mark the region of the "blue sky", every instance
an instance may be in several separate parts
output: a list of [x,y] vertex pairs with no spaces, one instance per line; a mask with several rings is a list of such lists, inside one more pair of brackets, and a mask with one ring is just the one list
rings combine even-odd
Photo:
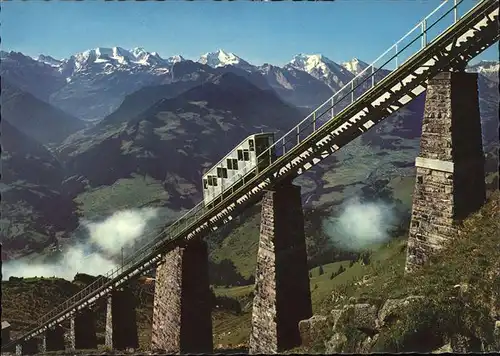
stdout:
[[[41,53],[50,55],[56,58],[63,58],[90,48],[119,46],[124,48],[143,47],[149,51],[156,51],[163,57],[180,54],[189,59],[198,59],[201,54],[221,48],[234,53],[254,64],[269,63],[282,66],[298,53],[321,53],[338,63],[354,57],[370,62],[402,36],[439,4],[439,0],[338,0],[334,2],[260,2],[237,1],[233,2],[196,1],[136,2],[105,2],[97,0],[59,2],[25,1],[14,2],[1,2],[1,49],[19,51],[31,56],[36,56]],[[498,59],[498,49],[494,46],[476,59]],[[465,0],[470,4],[473,0]]]

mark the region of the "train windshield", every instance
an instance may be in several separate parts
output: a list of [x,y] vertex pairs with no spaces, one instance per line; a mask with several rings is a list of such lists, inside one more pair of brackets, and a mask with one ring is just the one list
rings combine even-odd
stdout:
[[268,137],[258,137],[255,139],[256,143],[256,155],[258,156],[267,149],[270,145],[269,143],[270,141]]

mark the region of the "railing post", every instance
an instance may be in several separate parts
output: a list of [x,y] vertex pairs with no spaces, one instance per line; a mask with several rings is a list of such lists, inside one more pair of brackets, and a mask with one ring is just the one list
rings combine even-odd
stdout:
[[396,69],[398,68],[398,46],[396,42],[395,49],[395,53],[396,51],[395,55]]
[[457,0],[454,0],[454,23],[456,23],[458,18],[457,7]]
[[286,152],[286,146],[285,137],[283,137],[282,142],[283,152],[283,156]]
[[313,132],[317,131],[316,130],[316,111],[314,111],[313,114]]
[[374,72],[374,67],[373,64],[371,70],[372,74],[371,83],[372,89],[375,85],[375,81]]
[[351,81],[351,105],[354,101],[354,81],[355,80]]
[[425,19],[421,22],[422,38],[422,48],[424,48],[425,47],[427,43],[426,38],[426,19]]
[[297,128],[297,144],[300,144],[300,125],[298,125]]
[[424,32],[423,36],[424,40],[424,45],[427,46],[427,21],[425,18],[423,22],[424,26]]
[[331,101],[331,118],[333,118],[335,114],[334,103],[334,98],[332,98]]

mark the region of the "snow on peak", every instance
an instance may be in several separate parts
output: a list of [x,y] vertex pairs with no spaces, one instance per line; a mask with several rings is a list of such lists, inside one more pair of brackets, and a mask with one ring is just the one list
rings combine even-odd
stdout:
[[322,67],[328,64],[332,65],[336,65],[335,63],[326,57],[320,54],[304,54],[300,53],[302,54],[295,55],[290,62],[291,65],[297,69],[305,71],[309,73],[310,72],[317,68]]
[[57,67],[61,65],[64,62],[47,55],[40,54],[37,58],[36,60],[39,62],[41,62],[49,65],[53,67]]
[[472,71],[480,73],[485,72],[483,73],[494,72],[498,72],[500,68],[500,62],[496,61],[495,61],[482,60],[477,63],[469,66],[469,70]]
[[498,75],[500,67],[500,62],[497,61],[482,60],[474,64],[469,65],[466,69],[467,72],[471,72],[480,74],[495,83],[499,83],[499,77]]
[[353,58],[352,60],[342,63],[342,67],[343,67],[355,75],[359,74],[359,73],[365,69],[370,66],[369,64],[360,60],[356,58]]
[[223,67],[229,65],[239,67],[244,69],[248,69],[253,66],[233,53],[224,51],[223,49],[219,49],[218,51],[214,52],[210,52],[202,55],[198,61],[199,63],[207,65],[214,68]]
[[[180,55],[176,55],[169,57],[166,61],[171,65],[184,61],[185,61],[185,58]],[[152,52],[155,53],[157,52]]]
[[294,56],[287,66],[306,72],[316,78],[325,82],[328,86],[334,90],[336,90],[346,84],[354,76],[348,70],[324,56],[320,54],[301,54],[303,53]]
[[299,54],[294,56],[289,65],[299,70],[305,71],[310,74],[316,73],[317,74],[322,73],[322,76],[326,77],[332,72],[341,73],[346,76],[346,69],[341,66],[328,58],[321,54]]
[[121,47],[114,47],[110,48],[102,47],[96,47],[98,48],[88,50],[74,55],[75,67],[78,69],[91,64],[108,64],[112,66],[127,66],[131,65],[150,66],[155,66],[168,65],[168,61],[163,60],[156,52],[147,52],[144,48],[138,47],[128,50]]

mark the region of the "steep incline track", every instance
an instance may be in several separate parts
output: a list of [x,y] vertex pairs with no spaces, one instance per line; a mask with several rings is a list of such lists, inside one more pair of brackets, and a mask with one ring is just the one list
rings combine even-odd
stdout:
[[[241,184],[236,181],[227,190],[227,197],[210,210],[200,203],[141,249],[126,259],[124,265],[111,271],[37,321],[38,326],[3,348],[30,338],[71,316],[76,311],[91,305],[98,299],[129,279],[153,268],[160,262],[163,254],[193,238],[199,238],[209,229],[213,230],[224,224],[249,206],[259,201],[264,190],[301,174],[369,129],[425,91],[427,80],[443,70],[463,69],[468,61],[497,41],[499,37],[498,24],[499,5],[497,0],[483,0],[474,5],[469,1],[448,0],[444,2],[348,84],[275,143],[274,148],[281,157],[257,176]],[[384,72],[394,62],[396,69],[384,76]],[[458,11],[467,12],[459,17]]]

